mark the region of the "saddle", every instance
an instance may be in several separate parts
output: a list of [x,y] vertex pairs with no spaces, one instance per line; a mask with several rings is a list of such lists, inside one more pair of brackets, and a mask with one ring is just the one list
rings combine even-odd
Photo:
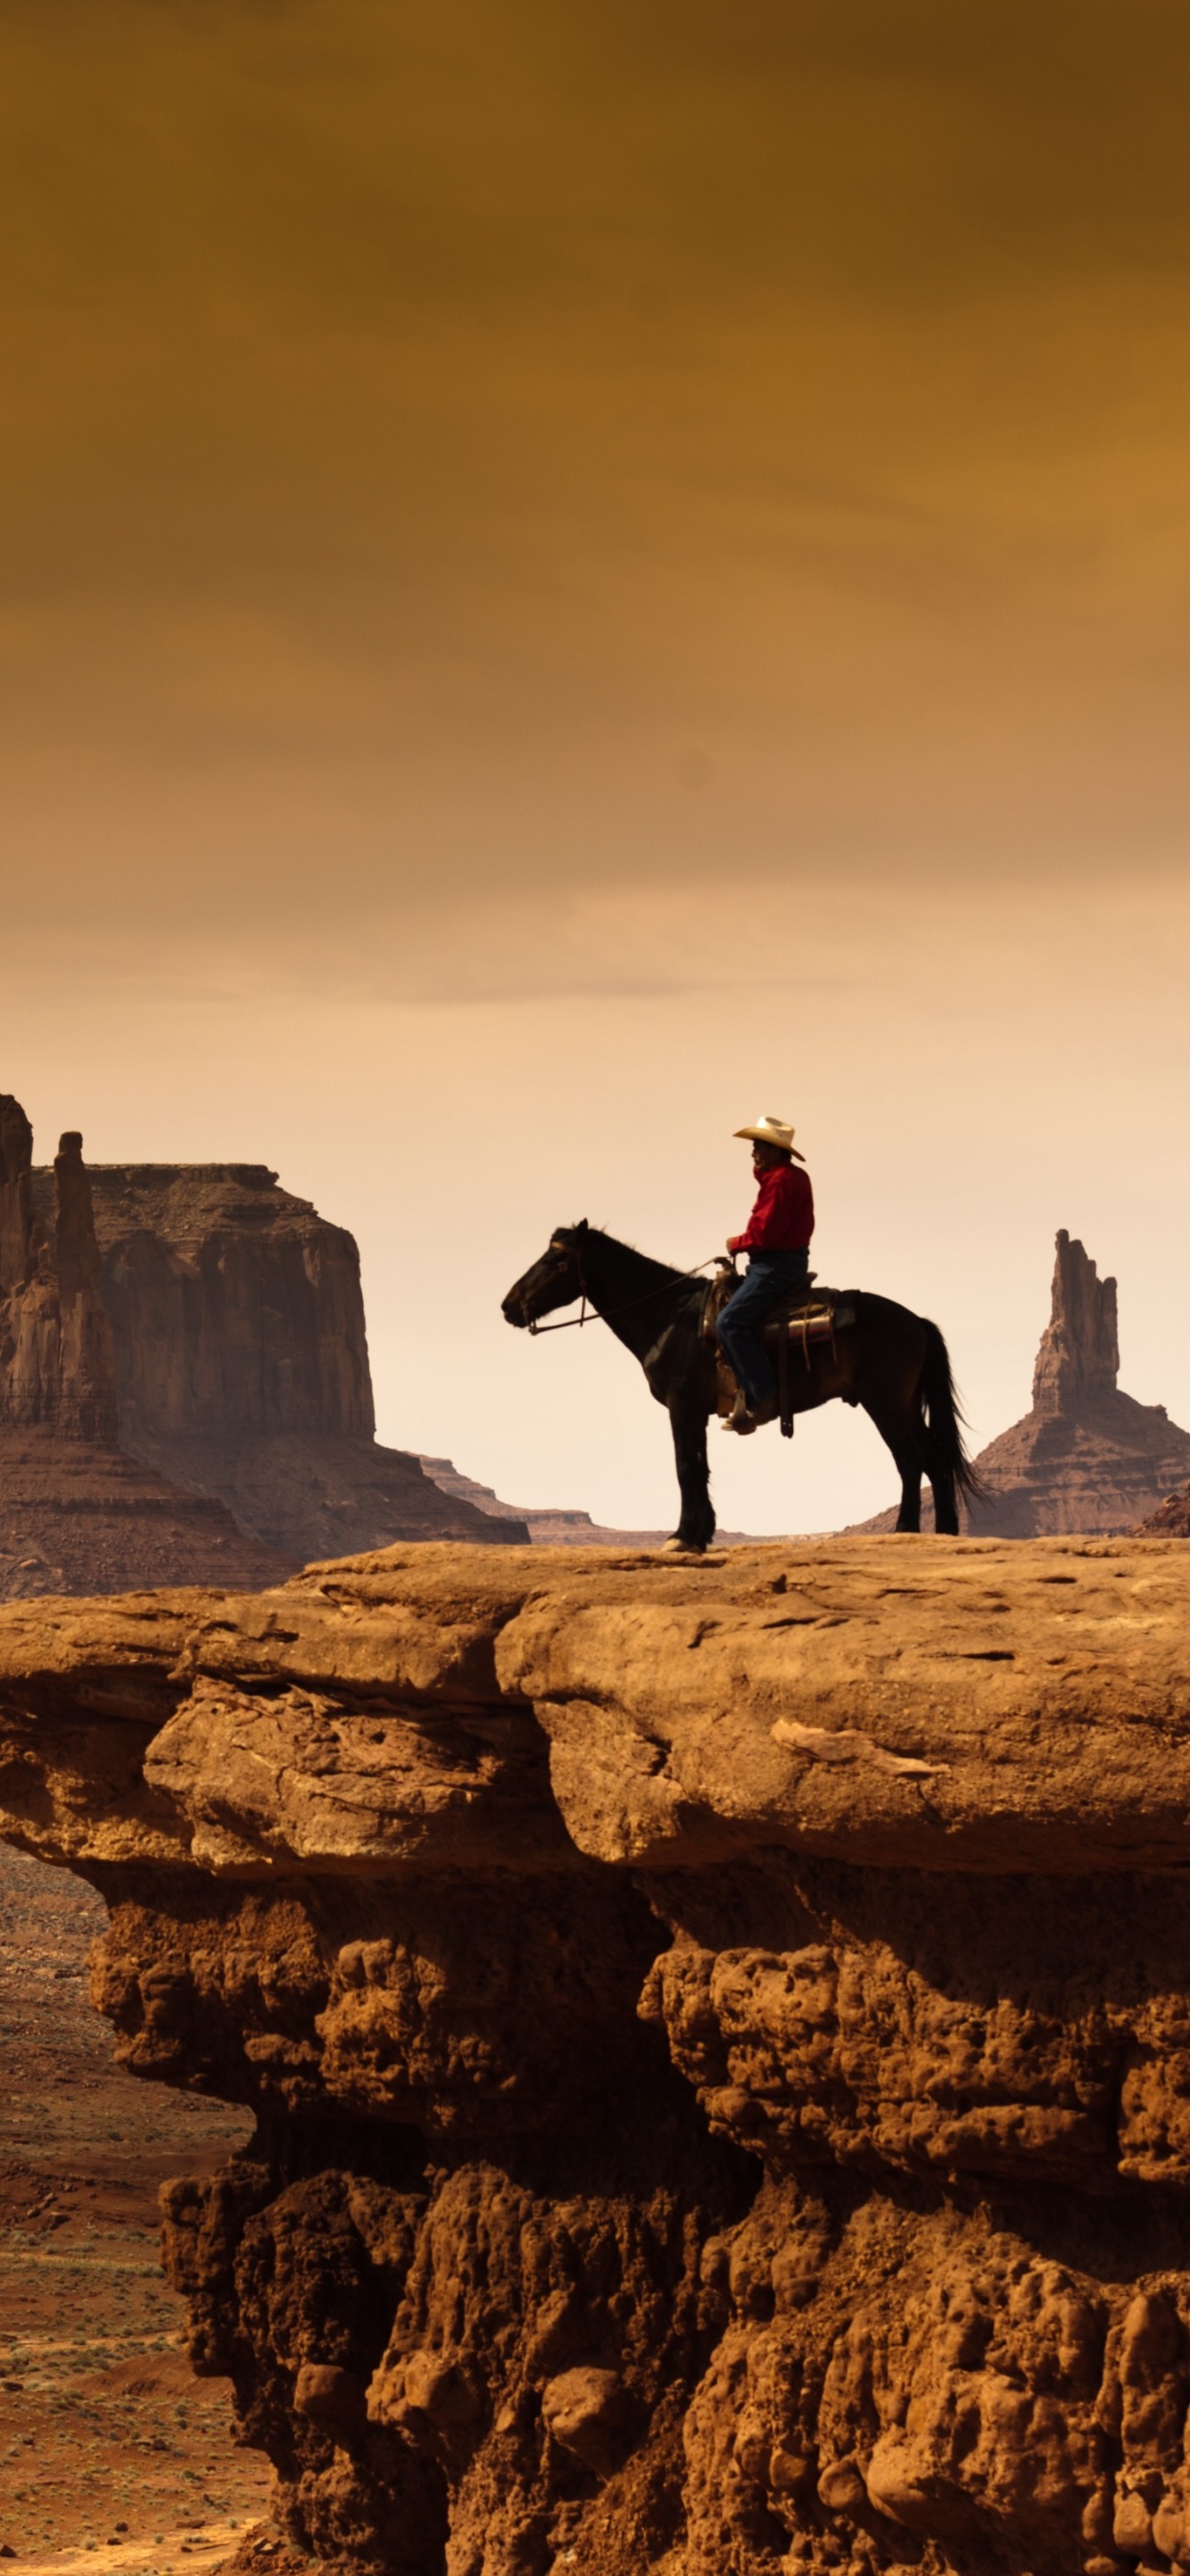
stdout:
[[[779,1414],[783,1436],[793,1437],[792,1362],[798,1357],[809,1372],[811,1349],[825,1343],[834,1350],[836,1335],[855,1323],[855,1306],[851,1294],[817,1285],[816,1274],[810,1271],[802,1283],[775,1302],[761,1326],[761,1342],[775,1362],[780,1395]],[[736,1273],[725,1265],[706,1288],[700,1326],[701,1337],[715,1348],[717,1367],[717,1411],[723,1419],[732,1411],[740,1388],[717,1339],[717,1319],[739,1283]]]

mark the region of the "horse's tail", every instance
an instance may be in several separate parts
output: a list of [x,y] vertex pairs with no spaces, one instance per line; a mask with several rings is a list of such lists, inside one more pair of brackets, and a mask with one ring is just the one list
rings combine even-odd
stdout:
[[943,1335],[936,1325],[923,1317],[922,1323],[926,1338],[926,1355],[918,1389],[925,1454],[925,1467],[934,1495],[936,1529],[943,1534],[957,1534],[959,1494],[978,1501],[986,1490],[968,1455],[963,1438],[964,1418],[959,1407],[948,1350]]

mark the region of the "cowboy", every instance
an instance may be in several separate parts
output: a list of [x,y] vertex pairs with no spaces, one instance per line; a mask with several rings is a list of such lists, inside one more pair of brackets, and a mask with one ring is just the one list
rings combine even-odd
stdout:
[[725,1428],[747,1435],[776,1414],[778,1400],[775,1372],[761,1342],[761,1327],[769,1310],[806,1279],[814,1218],[812,1187],[801,1155],[793,1143],[794,1127],[767,1114],[734,1134],[753,1144],[752,1167],[760,1187],[748,1226],[742,1234],[727,1239],[729,1253],[749,1252],[748,1271],[719,1316],[716,1332],[741,1389]]

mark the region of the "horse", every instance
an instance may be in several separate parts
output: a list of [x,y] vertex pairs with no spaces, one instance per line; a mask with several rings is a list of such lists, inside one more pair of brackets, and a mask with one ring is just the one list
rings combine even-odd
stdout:
[[[652,1396],[669,1412],[681,1502],[680,1521],[668,1544],[702,1554],[715,1536],[716,1520],[710,1497],[706,1430],[717,1401],[716,1351],[701,1330],[706,1283],[641,1253],[586,1222],[555,1228],[546,1250],[501,1301],[504,1318],[517,1329],[535,1329],[542,1318],[581,1299],[598,1315],[640,1363]],[[922,1474],[932,1485],[937,1533],[957,1536],[959,1494],[978,1495],[982,1488],[966,1453],[947,1346],[936,1324],[879,1295],[855,1292],[845,1299],[855,1318],[829,1341],[796,1348],[788,1379],[792,1411],[810,1411],[835,1398],[865,1410],[891,1452],[902,1483],[897,1531],[920,1533]]]

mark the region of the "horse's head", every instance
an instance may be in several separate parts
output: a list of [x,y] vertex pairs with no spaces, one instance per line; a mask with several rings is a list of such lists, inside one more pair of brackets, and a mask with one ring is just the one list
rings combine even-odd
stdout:
[[512,1287],[501,1303],[506,1321],[518,1328],[530,1326],[549,1313],[578,1299],[585,1291],[582,1257],[583,1245],[589,1230],[585,1218],[579,1225],[555,1228],[546,1251]]

